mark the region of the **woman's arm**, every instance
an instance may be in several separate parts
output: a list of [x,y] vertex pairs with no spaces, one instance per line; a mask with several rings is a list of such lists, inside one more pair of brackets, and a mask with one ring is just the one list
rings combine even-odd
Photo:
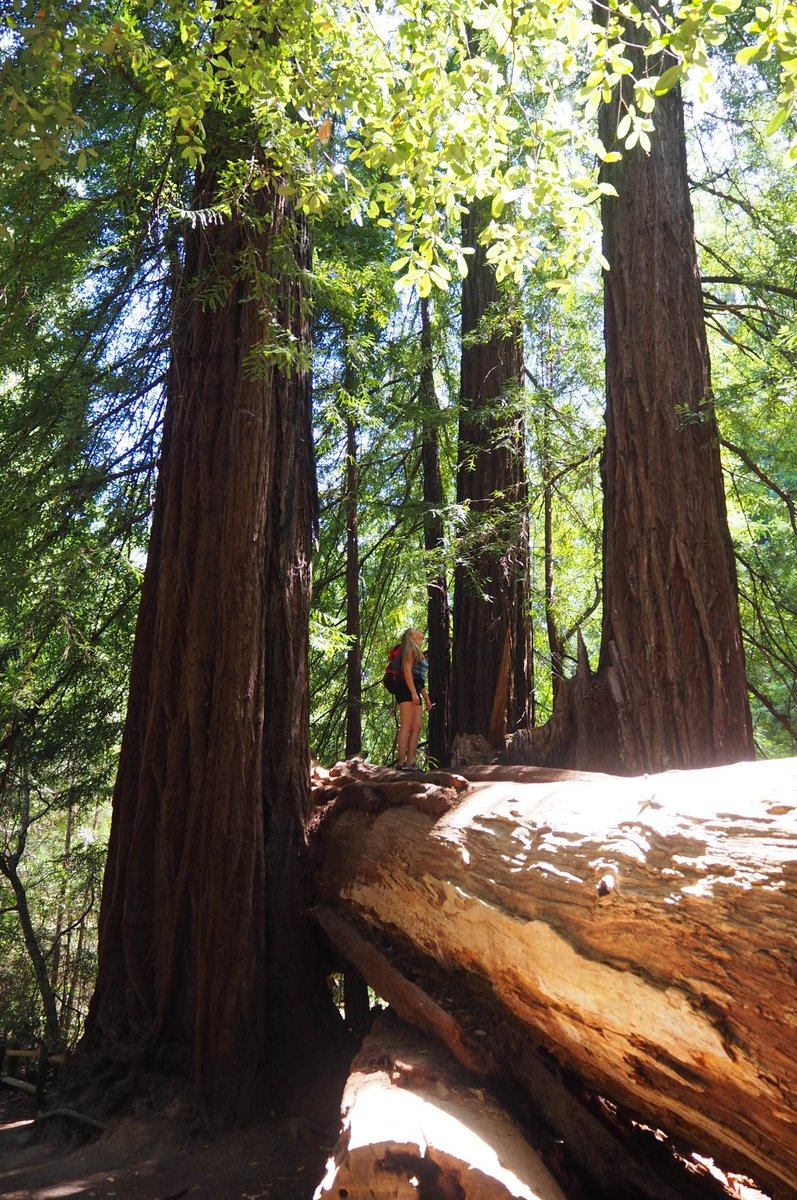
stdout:
[[402,671],[404,680],[410,692],[413,704],[420,704],[421,702],[412,673],[412,660],[407,656],[402,659]]

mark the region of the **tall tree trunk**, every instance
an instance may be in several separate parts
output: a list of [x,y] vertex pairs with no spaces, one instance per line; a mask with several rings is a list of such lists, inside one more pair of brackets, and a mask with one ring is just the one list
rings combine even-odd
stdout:
[[458,503],[469,507],[467,562],[458,564],[455,574],[451,734],[478,733],[499,746],[508,730],[525,723],[530,695],[530,638],[527,593],[528,543],[524,424],[520,397],[523,375],[522,338],[502,311],[495,276],[477,239],[487,217],[482,204],[475,204],[463,221],[463,244],[474,248],[462,290],[462,350],[457,491]]
[[66,919],[67,870],[71,849],[72,831],[74,816],[74,807],[70,804],[67,809],[63,852],[62,859],[62,877],[59,889],[56,914],[56,919],[50,967],[50,980],[53,991],[58,994],[61,966],[63,926]]
[[[706,766],[754,756],[737,599],[737,578],[727,520],[688,181],[681,96],[677,90],[660,100],[655,112],[656,131],[649,156],[636,150],[607,172],[620,197],[604,201],[604,252],[611,267],[604,277],[607,401],[604,459],[604,613],[599,674],[606,679],[613,702],[619,759],[626,771]],[[614,144],[619,111],[613,106],[603,112],[601,133],[606,145]]]
[[543,446],[541,467],[543,494],[544,554],[544,603],[551,668],[552,701],[555,706],[562,682],[564,655],[562,642],[556,620],[553,533],[553,491],[550,480],[552,472],[548,448],[548,414],[543,418],[547,426],[543,438]]
[[450,667],[450,618],[447,579],[443,560],[444,534],[442,511],[444,500],[440,461],[438,417],[439,410],[435,393],[432,348],[432,334],[428,299],[421,298],[421,367],[419,400],[424,422],[422,449],[424,508],[424,544],[429,560],[437,565],[429,571],[427,586],[427,644],[430,667],[429,689],[434,705],[428,720],[428,757],[436,765],[448,765],[450,758],[449,723]]
[[[738,607],[735,565],[727,520],[687,172],[681,95],[676,89],[657,103],[650,154],[635,149],[605,173],[620,195],[603,200],[604,252],[611,269],[605,274],[606,432],[602,468],[604,494],[603,621],[599,669],[591,678],[585,653],[548,727],[533,736],[529,761],[631,773],[727,763],[754,757]],[[623,96],[602,110],[600,134],[607,148],[615,144],[618,121],[633,96],[628,82]]]
[[48,1047],[53,1049],[59,1046],[61,1041],[56,995],[48,974],[46,959],[34,926],[28,903],[27,894],[24,884],[18,873],[16,862],[0,857],[0,868],[11,886],[14,896],[17,913],[25,944],[33,969],[41,1000],[45,1019],[45,1037]]
[[514,628],[511,635],[510,687],[507,710],[509,732],[529,727],[532,723],[534,710],[533,659],[530,606],[530,546],[528,485],[526,467],[526,445],[525,416],[521,402],[516,418],[518,422],[515,452],[519,479],[517,487],[516,541],[512,547],[512,553],[515,559],[513,610]]
[[[31,788],[27,767],[22,767],[22,779],[19,784],[19,814],[16,832],[16,848],[13,853],[7,840],[5,850],[0,853],[0,873],[9,883],[13,892],[20,927],[39,991],[45,1019],[45,1038],[50,1047],[56,1047],[60,1041],[56,994],[48,973],[46,958],[30,912],[25,884],[19,873],[19,864],[23,859],[32,822],[31,813]],[[9,754],[6,759],[3,782],[3,792],[7,791],[15,766],[13,755]],[[13,731],[9,742],[13,744]]]
[[84,969],[83,954],[87,919],[87,912],[78,927],[77,946],[72,954],[72,936],[70,931],[67,942],[67,951],[63,967],[64,988],[61,1009],[62,1044],[69,1045],[76,1011],[84,1011],[82,1007],[78,1010],[77,1005],[78,996],[82,999],[84,988],[80,988],[81,974]]
[[[346,554],[346,631],[348,639],[347,664],[346,759],[359,754],[362,748],[362,693],[359,587],[358,494],[358,468],[356,427],[350,414],[346,418],[347,440],[346,483],[346,513],[347,531]],[[347,379],[346,386],[347,392],[351,395],[351,369],[347,361],[346,370]]]
[[[308,365],[309,319],[301,280],[310,263],[307,233],[277,188],[257,192],[257,221],[233,219],[186,231],[183,283],[178,289],[160,474],[133,657],[129,703],[121,753],[100,919],[98,976],[87,1027],[87,1043],[112,1057],[185,1068],[195,1097],[206,1110],[229,1116],[279,1066],[278,1049],[288,1056],[311,1046],[322,1022],[308,1016],[318,999],[303,920],[305,827],[309,815],[307,654],[311,533],[315,508]],[[197,208],[213,203],[214,180],[209,173],[198,189]],[[295,347],[291,364],[285,367],[285,346]]]

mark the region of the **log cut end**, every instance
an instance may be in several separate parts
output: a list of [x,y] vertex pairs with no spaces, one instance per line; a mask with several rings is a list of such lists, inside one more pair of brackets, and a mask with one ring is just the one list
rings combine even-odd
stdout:
[[447,1053],[404,1025],[391,1013],[381,1015],[353,1064],[342,1101],[342,1134],[314,1200],[416,1200],[425,1194],[445,1200],[564,1200],[563,1193],[539,1156],[512,1121],[483,1090],[475,1086]]

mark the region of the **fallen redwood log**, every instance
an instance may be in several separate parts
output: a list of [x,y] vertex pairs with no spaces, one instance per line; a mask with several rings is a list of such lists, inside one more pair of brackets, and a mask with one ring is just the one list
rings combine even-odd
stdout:
[[378,809],[378,784],[363,785],[368,811],[358,810],[354,784],[348,780],[345,806],[327,820],[318,898],[338,916],[419,965],[455,982],[457,1003],[494,1013],[483,1050],[522,1077],[526,1043],[537,1043],[592,1087],[729,1169],[744,1170],[779,1198],[797,1196],[797,981],[795,977],[797,906],[797,759],[629,779],[524,768],[517,783],[510,768],[489,768],[438,817],[409,803]]
[[472,1200],[564,1200],[564,1194],[537,1153],[495,1101],[467,1078],[445,1051],[387,1013],[379,1017],[351,1067],[341,1106],[342,1132],[324,1177],[315,1194],[315,1200],[368,1197],[372,1200],[413,1200],[424,1195]]
[[[744,1181],[721,1173],[714,1165],[682,1154],[658,1131],[645,1129],[598,1097],[589,1097],[571,1081],[567,1081],[548,1057],[526,1044],[512,1069],[523,1085],[522,1099],[515,1094],[513,1108],[525,1112],[524,1127],[530,1126],[533,1146],[546,1151],[551,1168],[570,1200],[725,1200],[731,1195],[746,1200],[762,1200],[761,1192],[732,1190]],[[428,976],[420,987],[346,921],[327,906],[318,905],[314,916],[336,950],[403,1019],[448,1048],[454,1058],[476,1077],[485,1078],[491,1085],[502,1078],[501,1063],[479,1040],[484,1030],[471,1031],[464,1022],[473,1023],[474,1010],[454,1016],[430,995]]]

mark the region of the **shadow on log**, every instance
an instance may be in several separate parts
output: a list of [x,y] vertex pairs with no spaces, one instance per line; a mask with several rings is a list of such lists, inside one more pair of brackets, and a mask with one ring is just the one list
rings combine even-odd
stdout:
[[[483,767],[473,772],[488,778],[456,788],[457,802],[438,818],[415,807],[413,797],[379,811],[359,811],[352,791],[339,814],[331,803],[324,824],[319,916],[329,935],[369,983],[381,973],[351,948],[356,939],[430,996],[449,1017],[461,1014],[459,1040],[498,1065],[492,1077],[512,1078],[534,1097],[534,1077],[549,1056],[553,1077],[564,1071],[648,1125],[680,1139],[684,1150],[712,1156],[727,1169],[747,1172],[776,1197],[797,1194],[797,1053],[791,1032],[797,1020],[793,930],[797,916],[797,759],[630,779],[525,767],[514,780],[506,767]],[[668,1187],[644,1191],[627,1178],[612,1194],[665,1195]],[[333,922],[345,922],[350,938],[334,934]],[[440,1023],[428,1032],[452,1045]],[[438,784],[430,774],[427,785],[453,788],[450,775]],[[668,1194],[688,1195],[680,1184]]]

